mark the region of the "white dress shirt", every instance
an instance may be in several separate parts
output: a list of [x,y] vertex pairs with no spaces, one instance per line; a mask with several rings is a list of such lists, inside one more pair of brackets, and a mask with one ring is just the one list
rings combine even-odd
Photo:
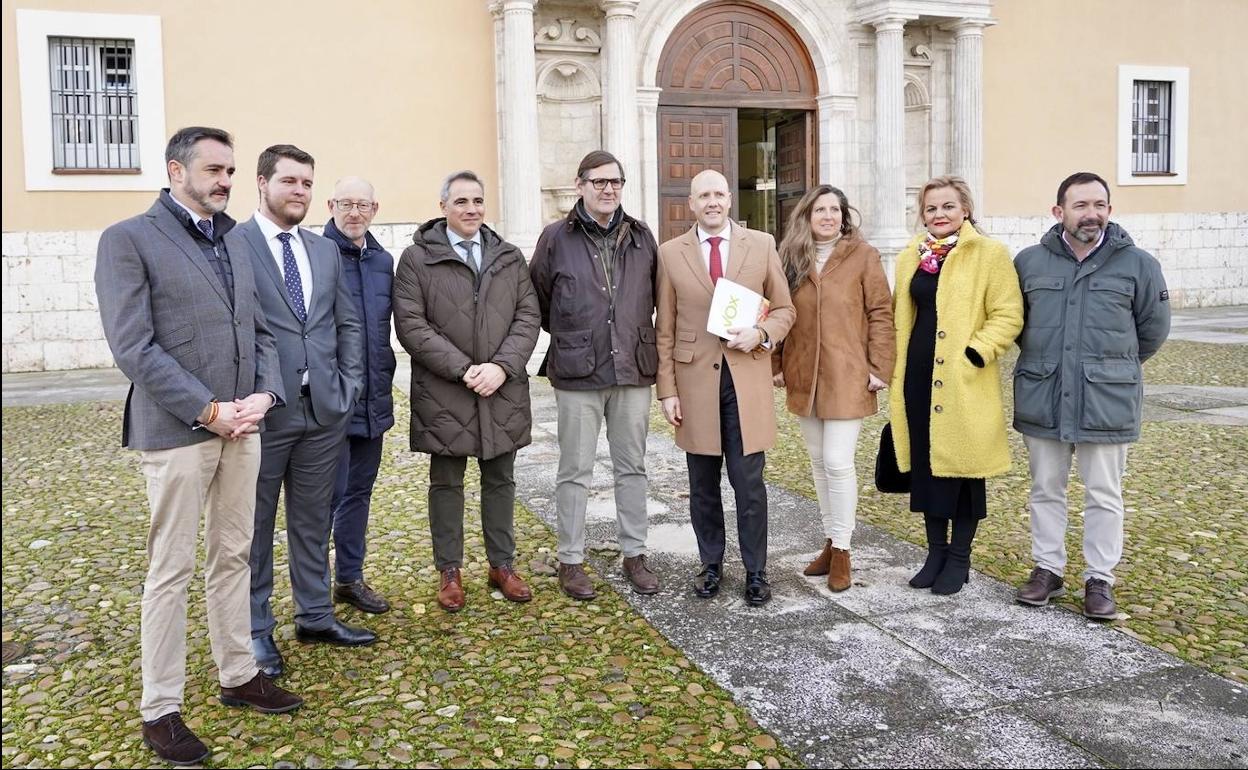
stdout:
[[473,248],[473,254],[476,264],[468,265],[477,272],[482,264],[483,256],[482,238],[479,229],[471,239],[465,239],[448,226],[447,231],[448,240],[458,256],[467,263],[467,254],[464,247],[460,246],[463,242],[470,242],[475,244]]
[[[731,224],[727,224],[717,236],[723,239],[719,245],[719,249],[721,260],[722,275],[726,277],[728,273],[729,245],[731,234]],[[699,240],[702,259],[709,275],[710,265],[710,244],[708,239],[715,236],[706,232],[699,224],[697,228],[697,235]]]
[[285,281],[283,249],[281,241],[277,237],[279,233],[287,232],[291,234],[290,244],[300,276],[305,309],[310,312],[313,287],[310,261],[296,225],[285,231],[258,211],[254,216],[276,263],[279,271]]

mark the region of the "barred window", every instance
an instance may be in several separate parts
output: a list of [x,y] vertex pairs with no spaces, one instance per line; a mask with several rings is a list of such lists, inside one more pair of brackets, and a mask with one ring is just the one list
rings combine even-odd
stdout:
[[56,173],[139,172],[137,96],[134,61],[135,55],[135,40],[49,37],[52,110],[53,168]]
[[1134,80],[1132,122],[1132,173],[1141,175],[1156,174],[1168,174],[1172,172],[1171,138],[1172,134],[1172,82],[1156,80]]

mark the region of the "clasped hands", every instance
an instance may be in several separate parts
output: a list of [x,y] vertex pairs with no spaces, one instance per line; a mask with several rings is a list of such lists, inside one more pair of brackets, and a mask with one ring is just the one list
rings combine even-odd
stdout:
[[488,362],[480,364],[471,365],[464,374],[462,379],[465,385],[471,389],[478,395],[482,397],[489,397],[506,381],[506,372],[497,364]]
[[[246,397],[229,401],[217,402],[217,417],[211,422],[203,426],[218,436],[232,440],[237,440],[250,433],[258,432],[258,425],[276,401],[270,393],[254,393]],[[201,414],[201,421],[207,418],[209,414]]]

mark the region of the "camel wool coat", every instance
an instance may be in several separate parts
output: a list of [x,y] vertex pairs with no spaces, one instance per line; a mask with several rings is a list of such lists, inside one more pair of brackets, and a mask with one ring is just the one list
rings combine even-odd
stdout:
[[[776,434],[770,350],[738,351],[727,348],[727,341],[707,331],[713,288],[695,228],[659,246],[658,258],[656,331],[659,362],[656,389],[658,399],[679,396],[683,419],[676,431],[676,444],[690,454],[721,455],[720,412],[720,366],[727,359],[737,396],[744,455],[767,450],[774,444]],[[769,315],[761,324],[773,346],[781,344],[795,319],[787,284],[772,235],[740,227],[732,223],[725,278],[762,294],[770,303]]]
[[891,293],[878,251],[855,234],[840,238],[820,273],[811,270],[791,295],[797,318],[776,358],[774,368],[783,372],[788,410],[796,415],[841,420],[862,418],[874,414],[878,408],[876,394],[868,390],[869,373],[887,383],[893,373],[895,350]]
[[[937,325],[930,419],[930,462],[934,477],[985,478],[1005,474],[1011,465],[1007,441],[998,359],[1015,341],[1023,326],[1023,305],[1018,279],[1009,250],[1004,244],[978,233],[968,221],[960,228],[958,245],[944,259],[936,296]],[[904,398],[907,352],[917,311],[909,287],[919,263],[918,247],[927,234],[922,232],[897,257],[894,301],[897,356],[890,388],[891,421],[898,466],[904,472],[911,468],[910,445]],[[968,346],[979,355],[985,366],[977,367],[965,353]]]

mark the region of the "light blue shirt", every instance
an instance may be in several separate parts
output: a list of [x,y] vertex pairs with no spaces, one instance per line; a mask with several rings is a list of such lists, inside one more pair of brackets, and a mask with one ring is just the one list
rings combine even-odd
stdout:
[[[479,271],[483,254],[482,238],[479,229],[471,239],[466,239],[459,235],[448,224],[447,231],[448,241],[459,257],[475,271]],[[466,247],[460,245],[466,242],[470,242],[474,244],[473,253],[475,264],[468,263]]]

